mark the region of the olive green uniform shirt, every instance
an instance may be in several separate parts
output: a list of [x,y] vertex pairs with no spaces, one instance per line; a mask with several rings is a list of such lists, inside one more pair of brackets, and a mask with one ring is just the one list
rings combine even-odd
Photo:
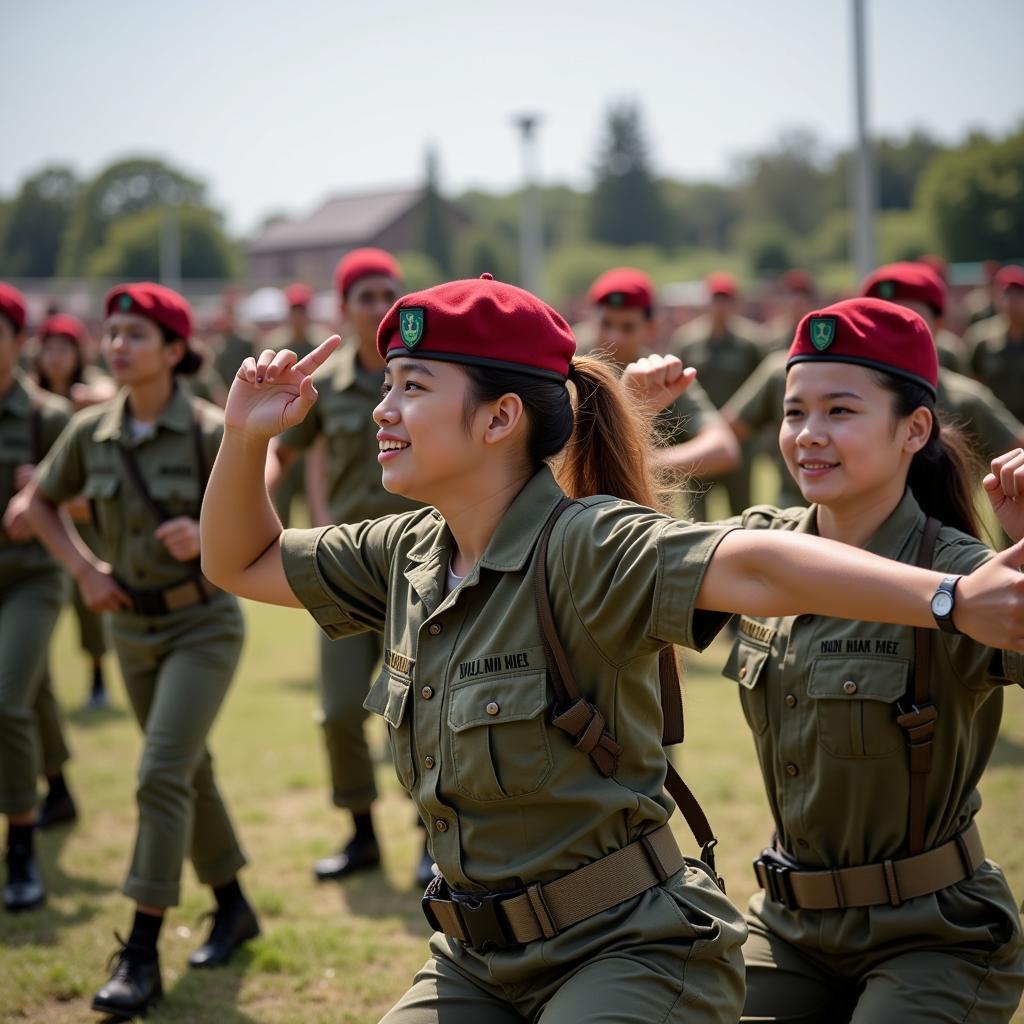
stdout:
[[680,358],[684,364],[697,368],[698,377],[715,407],[720,409],[758,366],[764,355],[759,334],[741,318],[731,318],[724,335],[712,337],[710,319],[706,316],[702,316],[678,329],[670,341],[670,352]]
[[1000,316],[980,323],[969,330],[966,339],[969,348],[971,373],[997,396],[1018,420],[1024,420],[1024,336],[1011,338],[1006,319]]
[[563,495],[545,466],[529,481],[506,512],[481,559],[458,588],[445,597],[446,572],[454,545],[441,515],[431,508],[356,525],[285,531],[281,552],[290,587],[330,638],[371,630],[384,634],[384,666],[364,705],[386,720],[397,773],[430,830],[432,855],[449,884],[461,890],[500,890],[552,880],[625,845],[666,822],[673,806],[663,787],[665,774],[657,652],[670,642],[703,650],[729,616],[698,612],[694,604],[705,568],[729,526],[687,524],[609,497],[588,498],[563,515],[553,533],[548,561],[550,596],[560,635],[584,692],[602,709],[623,752],[616,778],[604,778],[551,722],[553,694],[549,687],[530,574],[532,557],[543,523]]
[[376,458],[379,448],[376,436],[378,428],[372,417],[372,411],[380,401],[384,374],[364,371],[358,362],[358,344],[354,339],[349,341],[326,363],[315,372],[313,378],[319,397],[305,419],[280,435],[280,443],[303,452],[322,435],[327,439],[328,507],[331,517],[338,523],[353,522],[411,510],[418,505],[408,499],[386,492],[381,483],[381,469]]
[[214,354],[214,369],[226,386],[230,387],[231,382],[236,375],[239,367],[246,357],[258,355],[256,335],[246,330],[236,328],[212,338],[210,344]]
[[265,347],[277,350],[288,349],[294,352],[301,359],[307,355],[323,341],[335,333],[331,328],[315,323],[309,323],[302,339],[296,339],[293,330],[287,323],[276,328],[267,335],[264,342]]
[[223,432],[223,413],[215,406],[193,397],[186,387],[177,385],[170,401],[156,421],[153,435],[140,439],[131,436],[126,390],[110,401],[77,412],[38,470],[40,493],[56,504],[82,493],[92,501],[98,517],[97,527],[107,558],[122,583],[133,589],[146,590],[178,584],[192,575],[192,565],[175,560],[154,533],[158,523],[128,477],[116,444],[131,448],[151,496],[173,516],[199,517],[201,482],[193,434],[193,404],[199,411],[207,473],[213,465]]
[[969,372],[967,353],[964,342],[957,335],[945,328],[942,328],[935,332],[934,337],[940,365],[961,374]]

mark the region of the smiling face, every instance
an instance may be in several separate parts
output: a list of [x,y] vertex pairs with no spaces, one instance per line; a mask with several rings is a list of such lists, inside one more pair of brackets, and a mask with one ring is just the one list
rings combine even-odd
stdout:
[[468,377],[458,365],[440,360],[396,357],[387,363],[382,398],[372,415],[378,426],[379,459],[384,490],[439,507],[458,499],[492,468],[497,453],[525,447],[525,422],[521,398],[507,394],[496,401],[473,405]]
[[897,501],[903,493],[912,456],[927,443],[932,421],[931,413],[923,407],[903,419],[895,417],[893,393],[878,383],[870,369],[852,364],[810,361],[795,364],[788,373],[782,426],[778,443],[790,472],[807,502],[836,507],[866,505],[882,499]]
[[104,358],[116,383],[120,386],[138,386],[173,374],[173,369],[185,354],[185,342],[178,340],[167,343],[159,326],[153,320],[131,313],[115,313],[106,320],[101,346]]

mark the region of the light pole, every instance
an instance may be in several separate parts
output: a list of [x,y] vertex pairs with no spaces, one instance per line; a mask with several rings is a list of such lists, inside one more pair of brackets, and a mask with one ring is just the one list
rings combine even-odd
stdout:
[[537,179],[537,158],[535,132],[541,117],[536,114],[523,114],[516,117],[515,121],[521,133],[524,177],[520,208],[519,244],[520,252],[520,283],[526,290],[539,295],[543,287],[543,261],[544,251],[542,217]]
[[856,125],[856,146],[852,167],[854,207],[853,246],[854,262],[858,280],[862,280],[875,266],[874,214],[875,202],[874,164],[868,128],[867,65],[867,53],[865,0],[852,0]]
[[161,193],[162,211],[159,244],[159,266],[161,284],[180,291],[181,283],[181,253],[179,212],[178,208],[181,201],[181,193],[177,185],[169,176],[162,182]]

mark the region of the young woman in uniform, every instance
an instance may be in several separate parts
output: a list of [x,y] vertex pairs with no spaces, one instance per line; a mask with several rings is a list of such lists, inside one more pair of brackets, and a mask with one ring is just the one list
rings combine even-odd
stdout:
[[[96,368],[88,365],[85,358],[85,350],[88,340],[86,327],[78,318],[65,314],[54,314],[44,320],[38,332],[38,349],[34,362],[34,379],[41,388],[75,403],[75,395],[82,395],[82,388],[75,390],[75,385],[87,385],[90,391],[101,381],[107,380]],[[73,598],[82,649],[91,659],[92,677],[88,705],[94,708],[105,707],[107,702],[102,660],[106,652],[102,616],[84,606],[79,589],[73,587]],[[74,809],[68,797],[61,795],[59,781],[51,780],[51,790],[41,810],[41,822],[53,823],[74,818]],[[71,503],[69,510],[75,519],[78,532],[95,553],[99,543],[88,502],[81,499]]]
[[[205,497],[201,520],[205,572],[219,585],[257,600],[307,608],[330,637],[374,630],[384,635],[383,669],[365,704],[386,720],[397,773],[427,825],[440,876],[426,891],[432,956],[386,1020],[391,1024],[494,1021],[736,1021],[743,1007],[742,922],[704,865],[683,859],[667,825],[673,805],[666,794],[657,665],[666,644],[704,648],[734,611],[787,615],[812,607],[833,614],[934,625],[928,606],[942,574],[900,565],[823,539],[680,522],[627,499],[654,501],[642,428],[609,369],[597,360],[573,360],[575,345],[566,321],[534,296],[484,276],[405,296],[387,313],[377,339],[388,364],[384,396],[375,410],[384,487],[434,507],[368,522],[282,532],[264,488],[264,466],[270,437],[304,418],[317,396],[309,376],[338,343],[332,338],[299,363],[293,353],[266,351],[243,364],[229,393],[225,436]],[[957,624],[987,640],[1024,647],[1024,581],[1005,557],[979,569],[960,585]],[[572,672],[605,718],[584,701],[558,707],[554,718],[538,609],[548,601]],[[537,563],[548,578],[535,589],[534,556],[563,500],[563,491],[579,499],[555,521],[547,556]],[[546,463],[558,455],[558,483]]]
[[[131,704],[145,737],[137,790],[139,818],[133,857],[123,891],[137,904],[133,928],[119,952],[113,975],[92,1001],[95,1010],[126,1017],[140,1013],[162,993],[156,943],[166,909],[178,903],[182,862],[189,855],[200,881],[213,889],[217,905],[209,940],[189,958],[191,967],[225,963],[239,943],[258,934],[257,921],[240,888],[236,874],[246,862],[215,781],[206,739],[235,671],[243,641],[243,622],[236,598],[212,586],[200,572],[198,515],[203,487],[220,442],[224,423],[220,410],[192,396],[177,378],[197,370],[200,357],[190,348],[191,312],[181,295],[158,285],[144,283],[118,286],[106,296],[103,354],[121,391],[113,401],[78,412],[37,472],[29,512],[37,533],[73,577],[90,609],[111,613],[111,633]],[[57,505],[83,492],[92,501],[107,562],[100,561],[57,513]]]
[[[799,326],[789,353],[780,449],[809,509],[752,508],[735,521],[748,528],[825,537],[903,562],[930,565],[945,575],[939,634],[865,621],[844,622],[818,615],[744,619],[724,674],[738,683],[744,713],[751,728],[776,827],[776,840],[754,866],[763,891],[749,902],[745,1020],[801,1022],[961,1022],[1007,1024],[1019,1002],[1024,982],[1024,946],[1016,903],[998,866],[986,859],[974,817],[981,803],[976,787],[997,739],[1006,685],[1024,682],[1021,656],[959,634],[959,577],[989,560],[972,502],[977,484],[969,453],[958,432],[936,416],[937,352],[924,319],[893,301],[865,298],[845,301],[808,315]],[[1024,537],[1024,450],[996,459],[985,487],[1009,536]]]
[[[14,288],[0,281],[0,504],[4,508],[0,538],[0,810],[8,821],[4,907],[13,912],[40,906],[46,895],[34,852],[34,833],[37,822],[36,712],[47,714],[59,737],[55,705],[46,674],[46,653],[67,590],[62,571],[35,539],[26,515],[27,498],[23,489],[38,462],[55,442],[71,416],[71,408],[64,401],[41,391],[17,368],[19,353],[25,338],[26,306],[23,296]],[[47,768],[61,768],[63,755]]]

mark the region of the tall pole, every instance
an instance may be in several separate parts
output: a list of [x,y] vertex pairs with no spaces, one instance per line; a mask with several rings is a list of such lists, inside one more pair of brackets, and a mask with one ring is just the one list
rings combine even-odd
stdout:
[[865,0],[852,0],[857,141],[853,166],[854,226],[853,236],[854,262],[858,280],[862,280],[875,266],[874,212],[875,206],[875,187],[874,164],[869,136],[868,115],[867,53]]
[[181,261],[180,228],[178,212],[180,193],[175,183],[167,178],[162,189],[162,212],[159,245],[159,258],[160,282],[166,286],[179,291],[181,285]]
[[539,114],[523,114],[514,119],[521,132],[524,176],[520,208],[519,246],[520,250],[520,283],[526,290],[539,295],[543,288],[543,267],[544,251],[542,217],[537,177],[537,153],[535,132],[540,120]]

